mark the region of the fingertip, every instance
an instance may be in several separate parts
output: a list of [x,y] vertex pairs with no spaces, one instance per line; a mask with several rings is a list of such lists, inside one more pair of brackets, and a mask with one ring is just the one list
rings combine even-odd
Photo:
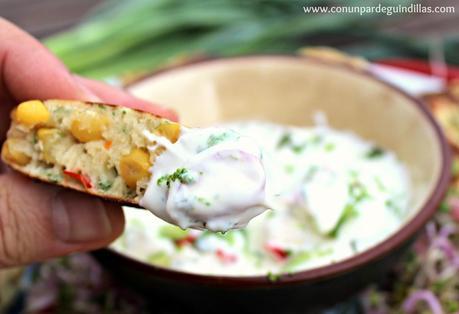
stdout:
[[113,202],[105,202],[104,205],[107,211],[107,215],[110,221],[112,228],[112,232],[109,240],[110,242],[120,236],[124,230],[125,224],[125,220],[124,213],[121,206],[120,205]]
[[123,106],[154,114],[173,121],[178,121],[178,115],[174,110],[162,106],[136,97],[130,94],[129,92],[119,88],[105,84],[102,82],[85,78],[79,76],[75,76],[75,79],[81,84],[85,86],[93,93],[99,97],[102,102]]

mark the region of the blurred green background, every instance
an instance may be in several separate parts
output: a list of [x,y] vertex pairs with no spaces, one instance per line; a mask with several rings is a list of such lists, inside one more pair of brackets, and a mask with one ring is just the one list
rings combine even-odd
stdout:
[[148,71],[187,58],[198,56],[228,56],[261,53],[293,53],[303,46],[322,45],[337,47],[352,54],[361,55],[371,60],[390,57],[428,58],[432,51],[442,51],[450,64],[459,64],[459,13],[451,14],[395,14],[388,16],[381,14],[304,14],[303,6],[332,6],[336,5],[359,6],[369,6],[381,4],[385,6],[404,5],[419,3],[426,5],[458,6],[458,1],[366,0],[333,1],[313,0],[140,0],[125,1],[120,0],[0,0],[0,11],[2,15],[44,40],[45,44],[54,52],[76,73],[97,78],[104,78]]

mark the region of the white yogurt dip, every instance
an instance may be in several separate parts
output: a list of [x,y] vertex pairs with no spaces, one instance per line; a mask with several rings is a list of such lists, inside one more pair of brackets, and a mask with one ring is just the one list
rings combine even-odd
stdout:
[[189,228],[205,229],[215,231],[225,231],[246,226],[249,220],[266,210],[265,189],[266,179],[264,167],[261,160],[261,152],[254,140],[226,128],[214,128],[192,129],[182,128],[180,137],[176,143],[171,143],[165,138],[146,132],[145,135],[154,145],[148,148],[152,151],[156,150],[158,145],[166,149],[161,155],[157,157],[151,170],[152,175],[144,195],[140,202],[141,206],[151,211],[157,216],[184,229]]
[[[322,124],[309,128],[296,128],[255,121],[246,121],[223,126],[251,138],[261,147],[266,179],[266,202],[273,208],[252,219],[246,228],[221,233],[193,230],[182,230],[142,211],[126,209],[127,226],[124,235],[111,246],[115,249],[134,258],[165,267],[192,273],[234,276],[246,276],[285,273],[309,269],[330,264],[352,256],[369,248],[384,240],[400,228],[410,216],[409,205],[410,196],[408,175],[404,167],[394,154],[358,137],[350,132],[337,131]],[[243,194],[246,200],[254,198],[253,204],[263,201],[254,196],[258,187],[255,181],[261,180],[261,169],[254,174],[257,179],[247,185],[252,193]],[[221,164],[217,164],[209,169],[219,172]],[[197,167],[188,167],[193,171],[201,171]],[[212,193],[221,189],[215,186]],[[228,193],[228,205],[232,202]]]

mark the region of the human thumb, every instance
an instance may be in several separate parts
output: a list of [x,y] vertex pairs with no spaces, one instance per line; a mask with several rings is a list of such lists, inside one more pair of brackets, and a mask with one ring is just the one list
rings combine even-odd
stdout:
[[122,232],[124,225],[124,218],[120,206],[77,192],[61,189],[33,181],[13,172],[0,175],[0,268],[30,263],[75,252],[95,249],[105,246],[115,239]]

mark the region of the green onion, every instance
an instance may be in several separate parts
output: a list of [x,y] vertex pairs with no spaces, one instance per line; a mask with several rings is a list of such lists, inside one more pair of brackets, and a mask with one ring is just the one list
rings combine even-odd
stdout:
[[353,218],[357,215],[357,210],[355,209],[355,205],[351,204],[349,204],[345,206],[345,208],[342,214],[333,230],[329,232],[329,236],[333,238],[335,238],[338,236],[339,232],[344,224]]
[[279,281],[282,275],[281,274],[277,274],[270,272],[268,272],[267,277],[270,282],[275,282]]
[[[249,1],[243,0],[208,0],[192,1],[170,0],[140,0],[132,1],[110,0],[104,2],[99,9],[75,28],[53,36],[45,40],[45,44],[75,73],[101,78],[150,71],[180,58],[197,55],[211,55],[230,56],[257,53],[277,53],[294,52],[308,42],[313,36],[334,32],[345,33],[370,32],[377,19],[371,14],[317,14],[305,15],[302,7],[305,3],[299,0],[284,1],[280,0]],[[307,5],[322,5],[323,1],[308,1]],[[368,0],[365,5],[374,5],[381,1]],[[389,5],[396,2],[385,0],[383,5]],[[357,6],[358,2],[345,5]]]
[[224,233],[220,232],[214,232],[206,230],[200,236],[200,238],[204,238],[209,236],[213,236],[218,238],[227,242],[228,244],[233,245],[236,243],[236,233],[242,232],[240,231],[242,230],[231,230]]
[[365,155],[365,157],[369,159],[374,159],[382,157],[385,153],[385,152],[382,148],[375,146],[374,145]]
[[188,230],[184,230],[176,226],[172,225],[164,225],[166,226],[162,226],[159,230],[159,235],[160,237],[170,239],[176,241],[174,240],[179,240],[184,238],[188,235],[189,231]]
[[152,254],[147,257],[147,261],[155,265],[161,266],[165,267],[170,266],[171,262],[171,258],[170,257],[166,252],[162,251],[159,251]]
[[284,265],[283,270],[285,272],[290,272],[295,270],[296,268],[312,258],[313,256],[312,252],[307,251],[303,251],[303,252],[296,253],[290,256],[288,259],[287,263]]

